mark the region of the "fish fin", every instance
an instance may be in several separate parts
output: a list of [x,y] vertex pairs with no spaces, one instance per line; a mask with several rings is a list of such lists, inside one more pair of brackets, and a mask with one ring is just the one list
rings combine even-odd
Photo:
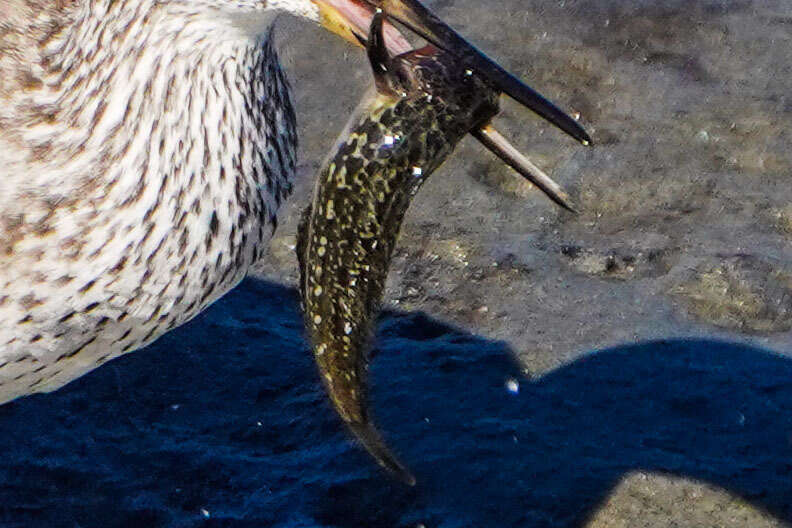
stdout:
[[381,466],[407,485],[412,486],[416,485],[416,479],[411,473],[396,457],[387,446],[385,442],[378,431],[371,422],[348,422],[347,424],[354,435]]
[[388,73],[392,66],[392,59],[385,43],[384,32],[383,28],[385,15],[383,11],[377,11],[372,19],[369,32],[369,36],[366,47],[368,56],[373,73],[378,93],[392,94],[394,92],[388,77]]
[[297,232],[297,237],[295,250],[298,262],[298,266],[300,273],[299,285],[301,294],[300,298],[303,311],[305,311],[305,298],[307,294],[307,277],[308,273],[305,253],[308,245],[310,222],[312,211],[312,204],[309,204],[302,212]]

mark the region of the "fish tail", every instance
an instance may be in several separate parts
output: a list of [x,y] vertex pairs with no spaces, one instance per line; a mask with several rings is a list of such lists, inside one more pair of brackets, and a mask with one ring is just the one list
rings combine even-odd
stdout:
[[347,422],[350,430],[366,449],[377,461],[381,466],[407,485],[412,486],[416,485],[416,479],[412,474],[397,458],[389,449],[378,431],[370,422]]

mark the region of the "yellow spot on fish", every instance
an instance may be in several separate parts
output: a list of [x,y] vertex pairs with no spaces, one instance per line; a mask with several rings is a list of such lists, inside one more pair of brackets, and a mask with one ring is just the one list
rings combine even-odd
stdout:
[[334,205],[333,200],[328,200],[326,207],[327,207],[326,216],[326,220],[331,220],[335,218]]
[[320,246],[317,251],[317,252],[320,257],[325,255],[325,253],[326,251],[324,246]]
[[319,241],[322,246],[327,245],[327,241],[328,242],[326,237],[322,236]]

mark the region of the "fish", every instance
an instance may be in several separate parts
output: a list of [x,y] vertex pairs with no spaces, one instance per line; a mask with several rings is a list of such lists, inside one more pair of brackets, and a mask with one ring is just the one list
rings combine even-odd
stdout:
[[321,167],[310,204],[305,208],[299,225],[296,249],[300,271],[299,288],[306,332],[322,382],[334,408],[353,435],[381,466],[410,486],[417,480],[387,445],[373,421],[368,403],[367,371],[374,324],[381,307],[389,267],[405,213],[424,182],[448,159],[461,139],[470,133],[535,184],[564,208],[573,209],[567,194],[513,147],[489,124],[499,111],[501,90],[497,82],[472,70],[452,52],[430,45],[391,57],[383,40],[384,13],[379,12],[372,21],[366,49],[374,77],[374,89],[353,114],[335,149]]

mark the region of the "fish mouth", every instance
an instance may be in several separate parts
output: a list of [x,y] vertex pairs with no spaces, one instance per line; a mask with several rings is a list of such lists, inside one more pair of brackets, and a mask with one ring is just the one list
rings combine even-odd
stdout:
[[[314,0],[320,11],[320,21],[324,27],[353,43],[362,46],[367,42],[370,25],[375,13],[380,10],[386,14],[389,20],[394,20],[434,45],[456,56],[464,65],[492,82],[500,91],[534,112],[564,132],[585,145],[590,145],[593,141],[580,123],[535,90],[514,76],[470,43],[417,0]],[[410,50],[412,46],[396,27],[386,21],[383,30],[385,44],[390,53],[397,55]]]

